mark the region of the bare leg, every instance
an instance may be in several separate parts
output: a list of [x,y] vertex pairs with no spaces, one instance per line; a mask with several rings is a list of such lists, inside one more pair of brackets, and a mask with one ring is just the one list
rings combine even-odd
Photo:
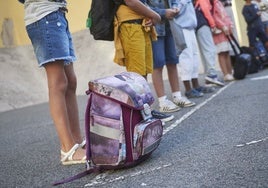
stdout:
[[200,86],[198,80],[198,78],[194,78],[190,81],[192,81],[192,84],[193,88],[199,88]]
[[72,135],[73,138],[76,143],[80,143],[82,142],[82,138],[79,123],[79,117],[77,100],[76,93],[77,81],[75,73],[73,68],[73,64],[69,64],[71,65],[65,66],[65,71],[68,81],[68,85],[65,97],[68,114],[70,124],[70,128]]
[[185,92],[188,92],[192,90],[190,81],[188,80],[187,80],[183,81],[183,83],[185,88]]
[[[73,137],[70,126],[70,120],[68,114],[68,110],[66,100],[66,94],[68,86],[68,79],[65,72],[64,66],[62,61],[57,61],[55,62],[49,63],[45,65],[45,69],[47,74],[48,87],[49,93],[49,100],[50,112],[55,125],[56,130],[61,144],[61,150],[65,152],[69,151],[73,147],[76,142]],[[85,156],[85,151],[79,148],[74,155],[74,159],[79,159]]]
[[226,67],[228,74],[231,74],[232,76],[232,68],[231,59],[228,51],[227,53],[226,51],[225,56]]
[[163,68],[155,68],[153,71],[152,75],[152,79],[153,83],[156,93],[157,97],[161,97],[165,95],[164,90],[163,75],[162,77]]
[[228,74],[228,71],[226,66],[226,62],[224,61],[226,61],[225,54],[224,53],[226,52],[222,52],[218,54],[218,58],[221,69],[224,76]]
[[175,64],[167,64],[166,67],[167,67],[168,77],[172,93],[179,91],[180,91],[179,84],[179,80],[178,76],[177,65]]

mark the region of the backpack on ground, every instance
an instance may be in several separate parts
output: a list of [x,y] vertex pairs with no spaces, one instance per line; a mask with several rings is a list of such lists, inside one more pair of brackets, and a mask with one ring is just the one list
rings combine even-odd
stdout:
[[249,66],[248,73],[249,74],[251,74],[259,72],[262,68],[262,63],[259,58],[259,57],[256,53],[254,49],[254,48],[243,46],[242,45],[241,49],[243,53],[246,53],[251,55],[251,62]]
[[267,51],[264,46],[262,42],[261,41],[257,41],[254,46],[255,52],[257,55],[262,64],[267,64],[268,62],[268,56]]
[[124,3],[124,0],[92,0],[91,7],[88,14],[87,22],[86,24],[89,29],[91,34],[92,34],[94,39],[97,40],[113,41],[114,39],[114,18],[116,14],[116,12],[119,6]]
[[89,89],[87,93],[89,97],[85,115],[86,144],[87,160],[87,170],[77,175],[59,182],[54,183],[54,185],[65,183],[84,176],[90,173],[103,170],[116,169],[130,167],[134,166],[148,158],[153,151],[159,146],[163,132],[163,128],[161,120],[152,117],[150,107],[154,101],[154,98],[147,82],[143,77],[136,73],[128,72],[123,72],[123,73],[113,76],[102,78],[89,82]]
[[[235,79],[244,79],[245,77],[248,73],[249,67],[251,63],[251,55],[247,53],[243,53],[243,52],[237,41],[233,35],[231,35],[227,37],[232,48],[235,54],[235,61],[233,65],[233,71],[234,71],[233,75]],[[237,52],[236,46],[238,48],[240,52]]]

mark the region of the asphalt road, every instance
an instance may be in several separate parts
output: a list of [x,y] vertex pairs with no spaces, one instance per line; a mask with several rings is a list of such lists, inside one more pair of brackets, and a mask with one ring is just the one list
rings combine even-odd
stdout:
[[[198,104],[194,107],[186,108],[174,114],[177,119],[165,125],[164,134],[161,144],[148,160],[133,168],[114,171],[107,171],[101,174],[93,174],[57,187],[107,187],[126,188],[147,187],[210,188],[224,187],[229,188],[254,188],[258,187],[263,188],[268,187],[268,68],[258,73],[247,76],[244,80],[232,82],[222,88],[217,88],[214,93],[206,95],[202,98],[193,100]],[[0,114],[0,162],[1,166],[0,175],[0,188],[25,187],[52,187],[52,182],[77,174],[85,169],[85,165],[65,166],[60,165],[59,145],[54,127],[49,115],[48,103],[38,105],[6,112]],[[87,96],[79,96],[79,103],[81,127],[84,128],[84,114]]]

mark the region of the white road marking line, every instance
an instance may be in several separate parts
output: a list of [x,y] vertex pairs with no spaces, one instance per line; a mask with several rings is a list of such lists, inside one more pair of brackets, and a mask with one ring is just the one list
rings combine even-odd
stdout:
[[268,76],[262,76],[260,77],[253,78],[249,79],[254,81],[255,80],[259,80],[268,79]]
[[265,137],[265,138],[257,140],[254,140],[243,144],[239,144],[235,146],[238,147],[244,147],[244,146],[256,144],[260,142],[264,142],[264,141],[268,140],[268,137]]
[[[152,168],[150,168],[146,170],[135,172],[124,175],[111,179],[102,179],[103,177],[107,177],[105,175],[101,178],[96,178],[89,183],[84,186],[86,187],[90,187],[98,185],[105,185],[105,184],[114,182],[118,181],[123,180],[129,177],[134,177],[145,174],[156,171],[160,170],[164,168],[166,168],[172,165],[170,162],[169,164],[167,164],[160,166]],[[144,187],[144,184],[143,185]]]
[[172,124],[164,129],[163,134],[164,135],[168,132],[175,128],[176,127],[190,116],[195,112],[198,110],[214,98],[222,92],[228,87],[234,83],[235,82],[232,82],[227,85],[223,87],[209,98],[205,100],[205,101],[194,107],[194,108],[184,115],[179,119],[177,120]]
[[[130,173],[122,176],[116,177],[112,179],[105,179],[107,176],[109,172],[103,173],[97,176],[93,179],[92,179],[90,183],[86,184],[85,187],[91,187],[97,185],[102,185],[113,182],[123,180],[126,178],[130,177],[134,177],[140,175],[152,172],[171,166],[173,164],[167,164],[165,165],[160,166],[153,168],[151,168],[133,173]],[[164,128],[163,135],[164,135],[176,127],[181,123],[206,104],[221,93],[231,85],[235,82],[232,82],[221,88],[214,94],[203,102],[196,106],[194,108],[184,115],[179,119],[169,126]]]

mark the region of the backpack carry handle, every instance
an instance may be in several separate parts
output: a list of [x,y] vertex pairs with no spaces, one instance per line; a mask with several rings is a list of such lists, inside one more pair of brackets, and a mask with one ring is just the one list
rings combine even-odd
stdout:
[[234,34],[229,34],[231,35],[227,35],[227,38],[236,56],[240,54],[238,53],[236,47],[235,49],[235,44],[236,46],[240,51],[241,54],[242,52],[242,50],[236,39],[233,35]]

